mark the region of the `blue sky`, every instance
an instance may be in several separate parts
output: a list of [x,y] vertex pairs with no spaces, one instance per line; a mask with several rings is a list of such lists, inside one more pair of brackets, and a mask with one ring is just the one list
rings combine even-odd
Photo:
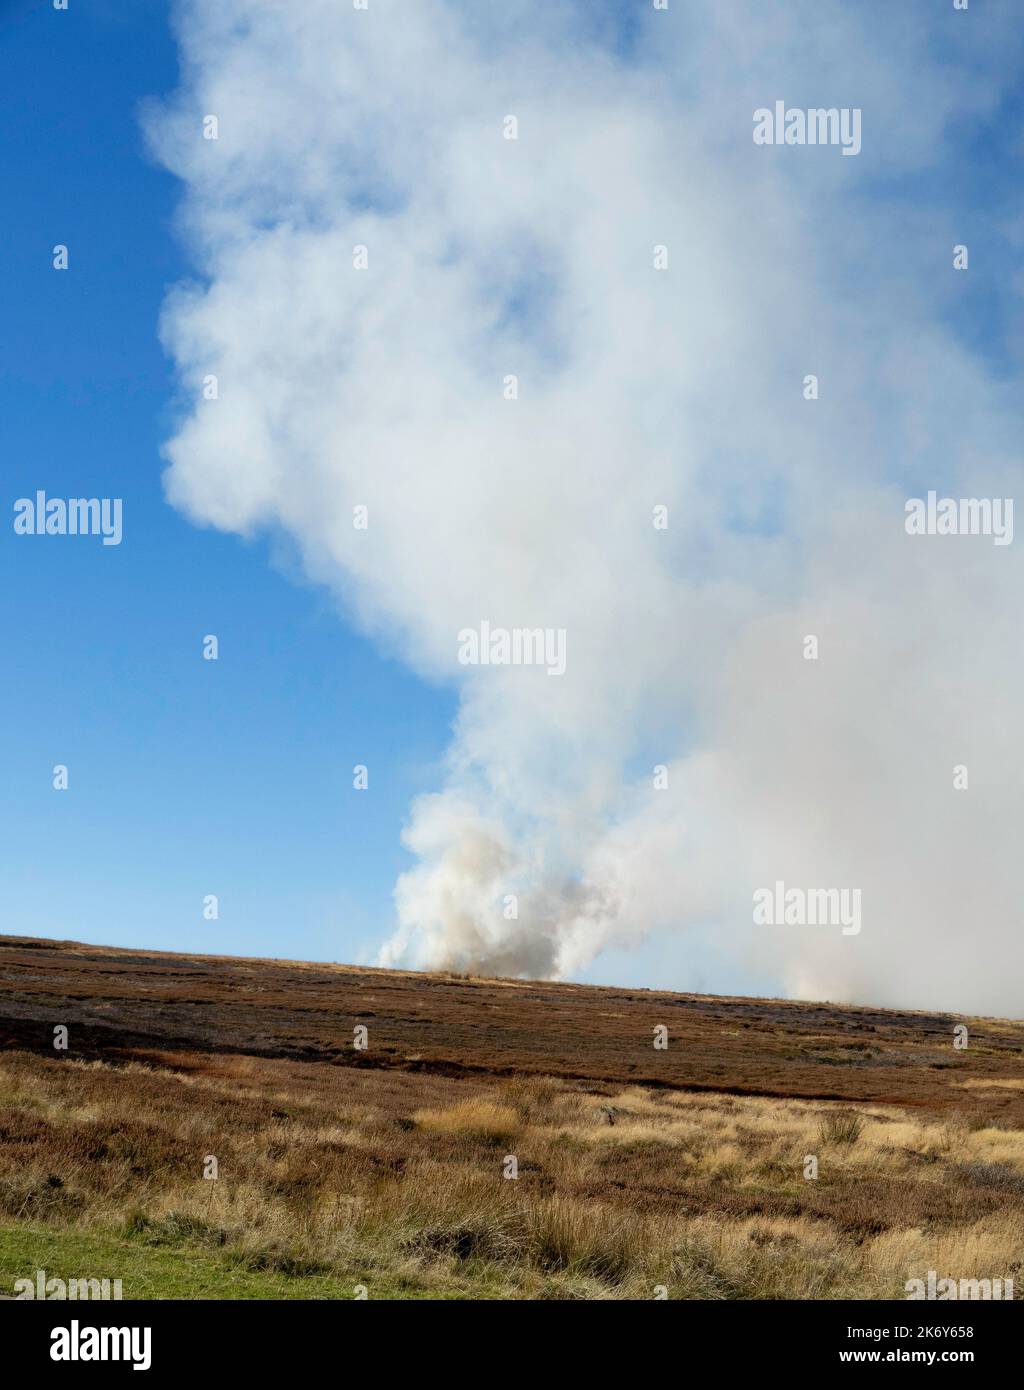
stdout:
[[[0,527],[0,592],[5,636],[0,706],[4,791],[1,823],[5,930],[115,944],[346,960],[371,957],[390,922],[394,878],[410,860],[398,837],[412,795],[431,786],[448,737],[454,695],[418,680],[346,626],[328,595],[296,580],[286,553],[188,524],[163,498],[159,449],[169,430],[175,383],[156,334],[162,296],[191,269],[171,224],[181,185],[147,158],[137,119],[140,100],[173,90],[179,72],[164,4],[73,4],[60,15],[42,6],[7,7],[0,32],[8,73],[1,98],[5,128],[18,133],[4,145],[3,372],[0,392],[6,496],[122,496],[126,523],[122,545],[104,548],[95,537],[29,538]],[[367,793],[353,791],[351,767],[361,761],[373,769]],[[69,245],[70,270],[57,274],[50,263],[56,243]],[[208,892],[219,895],[219,921],[204,921],[201,901]],[[200,659],[205,633],[220,637],[219,661]],[[52,790],[52,767],[69,767],[69,792]]]
[[[1022,203],[1005,172],[1020,157],[1023,108],[1013,7],[800,1],[779,11],[750,0],[656,12],[645,4],[374,2],[362,14],[319,0],[290,6],[181,0],[194,63],[183,73],[163,0],[72,0],[69,11],[13,0],[0,4],[5,129],[0,402],[5,497],[122,497],[125,538],[0,536],[3,929],[129,946],[369,962],[390,937],[396,960],[560,973],[616,984],[959,1005],[977,919],[993,943],[969,1004],[1008,1009],[1003,959],[1017,895],[1002,841],[1017,812],[1006,729],[1024,685],[1012,620],[1022,590],[1014,552],[907,547],[901,518],[908,491],[1011,496],[1020,476]],[[752,934],[750,888],[777,880],[863,884],[870,925],[856,942]],[[455,633],[480,620],[569,629],[566,679],[458,668]],[[761,147],[749,138],[754,108],[781,100],[864,106],[864,151]],[[978,782],[970,804],[940,796],[952,759],[970,756]],[[823,632],[826,658],[814,674],[792,657],[809,629]],[[213,363],[225,388],[214,410],[187,394]],[[158,327],[168,291],[190,281],[197,292],[168,311],[167,356]],[[352,501],[369,501],[374,523],[364,538],[348,524]],[[671,767],[671,795],[651,798],[651,765]],[[352,275],[352,244],[370,244],[372,276]],[[799,389],[805,372],[821,373],[821,400],[808,407]],[[511,411],[499,387],[513,365],[524,389]],[[671,506],[671,533],[651,529],[652,502]],[[671,244],[671,275],[653,273],[651,249]],[[970,243],[970,274],[952,271],[952,244]],[[499,905],[514,887],[524,911],[509,927]],[[222,121],[217,145],[197,134],[208,110]],[[500,135],[507,110],[523,119],[515,145]],[[204,634],[218,635],[219,661],[201,659]],[[369,791],[352,789],[354,764],[370,767]],[[70,270],[52,269],[54,245],[69,246]],[[69,767],[69,791],[50,785],[56,763]]]

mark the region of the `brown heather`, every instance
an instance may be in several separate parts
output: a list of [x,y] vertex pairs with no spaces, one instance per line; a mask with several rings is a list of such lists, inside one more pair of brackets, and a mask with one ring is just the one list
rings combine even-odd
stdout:
[[[297,1281],[327,1272],[354,1282],[406,1285],[436,1297],[651,1298],[660,1284],[676,1299],[903,1297],[905,1281],[933,1270],[963,1278],[1024,1277],[1024,1023],[968,1019],[970,1049],[954,1051],[952,1016],[246,960],[175,956],[0,937],[0,1229],[33,1222],[53,1231],[113,1231],[146,1247],[218,1252],[249,1269],[275,1271]],[[70,1027],[70,1051],[52,1050],[53,1025]],[[357,1023],[370,1030],[366,1053],[350,1044]],[[652,1048],[656,1024],[670,1028],[668,1051]],[[202,1179],[205,1156],[217,1156],[219,1180]],[[818,1180],[804,1180],[806,1156],[818,1156]],[[503,1178],[507,1154],[517,1158],[518,1179]]]

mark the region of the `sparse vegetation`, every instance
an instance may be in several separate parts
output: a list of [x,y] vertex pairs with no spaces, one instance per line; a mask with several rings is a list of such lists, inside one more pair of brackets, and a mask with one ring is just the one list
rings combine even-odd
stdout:
[[[364,1058],[338,1066],[332,1056],[267,1056],[237,1048],[146,1046],[122,1039],[92,1058],[14,1047],[0,1055],[0,1286],[33,1270],[124,1279],[126,1297],[351,1297],[360,1283],[376,1298],[649,1298],[662,1283],[676,1299],[901,1297],[906,1280],[934,1268],[965,1277],[1020,1277],[1024,1268],[1024,1130],[1019,1123],[1020,1087],[944,1081],[943,1104],[905,1106],[872,1100],[870,1078],[859,1096],[732,1094],[604,1074],[580,1040],[577,1073],[512,1076],[478,1066],[493,1038],[464,1044],[467,1069],[423,1066],[426,1045],[403,1066]],[[520,1003],[535,1045],[554,1051],[551,1016]],[[555,986],[464,985],[453,978],[440,992],[466,987],[505,998]],[[574,1011],[604,995],[567,986]],[[431,981],[415,976],[407,986],[429,1007]],[[793,1064],[801,1093],[809,1089],[803,1056]],[[834,1087],[835,1067],[822,1063],[823,1091]],[[216,1156],[218,1179],[203,1179],[205,1159]],[[817,1156],[818,1178],[804,1178],[807,1155]],[[814,1046],[822,1048],[823,1018],[815,1011]],[[1000,1034],[1019,1049],[1021,1036],[1002,1023]],[[505,1177],[507,1156],[516,1158],[518,1177]],[[282,966],[267,964],[278,992]]]

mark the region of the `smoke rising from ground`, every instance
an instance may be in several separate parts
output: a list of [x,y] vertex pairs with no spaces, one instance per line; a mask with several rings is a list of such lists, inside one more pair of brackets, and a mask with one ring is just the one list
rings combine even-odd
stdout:
[[[977,224],[927,177],[973,123],[991,118],[1015,77],[1021,44],[1006,6],[948,32],[930,5],[855,7],[825,0],[767,11],[757,0],[647,12],[628,33],[595,19],[595,5],[526,3],[481,8],[433,0],[373,0],[365,12],[328,0],[188,0],[178,8],[184,85],[172,104],[146,117],[151,146],[186,185],[181,217],[202,281],[170,294],[162,328],[189,404],[168,448],[167,496],[195,521],[243,534],[282,530],[299,546],[308,576],[335,589],[354,620],[425,675],[457,683],[461,701],[444,784],[412,806],[405,840],[418,862],[396,885],[397,922],[382,962],[572,978],[606,949],[630,947],[657,931],[679,936],[679,974],[656,984],[686,988],[687,928],[713,928],[725,989],[732,959],[763,971],[795,995],[1019,1014],[1020,943],[1014,846],[1021,767],[1020,549],[979,537],[907,537],[903,503],[933,487],[953,497],[1012,497],[1020,473],[1019,358],[996,364],[966,347],[950,325],[966,277],[952,270],[952,248]],[[863,932],[752,926],[751,893],[776,881],[863,889]],[[751,114],[781,97],[790,105],[863,108],[862,153],[754,145]],[[459,665],[457,634],[486,620],[492,627],[566,629],[567,669]],[[969,766],[970,790],[953,791],[955,764]],[[218,115],[219,139],[202,139],[204,114]],[[805,374],[819,377],[820,399],[803,399]],[[819,637],[819,660],[804,660],[805,635]],[[213,373],[220,398],[202,400],[202,379]],[[506,115],[518,118],[518,140],[502,138]]]

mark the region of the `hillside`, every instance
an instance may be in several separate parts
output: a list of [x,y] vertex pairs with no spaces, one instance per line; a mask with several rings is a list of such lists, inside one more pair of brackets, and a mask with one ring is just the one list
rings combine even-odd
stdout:
[[[0,939],[0,1280],[16,1277],[26,1263],[74,1274],[124,1270],[140,1296],[347,1297],[361,1284],[375,1297],[649,1297],[662,1285],[672,1297],[901,1297],[904,1281],[945,1263],[956,1276],[1012,1277],[1024,1259],[1024,1023],[832,1005],[423,974],[334,965],[133,951],[7,936]],[[968,1048],[954,1048],[954,1027],[967,1025]],[[54,1028],[68,1028],[68,1049],[54,1049]],[[667,1028],[667,1048],[653,1046],[658,1027]],[[215,1156],[217,1180],[203,1177]]]

